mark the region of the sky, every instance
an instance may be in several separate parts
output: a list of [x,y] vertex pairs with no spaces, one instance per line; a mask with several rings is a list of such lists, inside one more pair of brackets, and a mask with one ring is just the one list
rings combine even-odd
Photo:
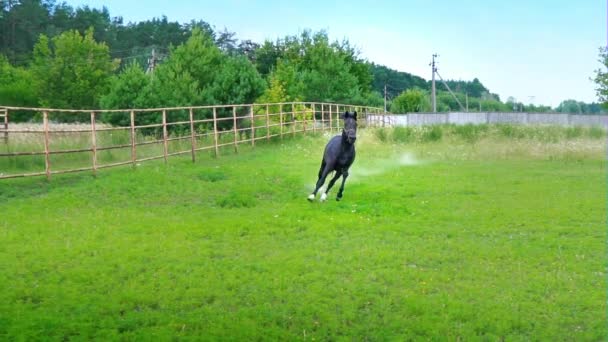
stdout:
[[594,82],[590,80],[602,65],[598,62],[599,48],[607,45],[607,0],[518,0],[504,1],[462,0],[458,1],[440,0],[369,1],[365,0],[335,1],[326,0],[290,1],[269,0],[265,1],[223,0],[208,1],[184,0],[163,1],[159,0],[136,1],[126,0],[71,0],[66,2],[73,6],[107,7],[112,16],[122,16],[125,22],[135,22],[165,15],[171,21],[188,22],[193,19],[202,19],[219,30],[227,29],[236,33],[238,39],[250,39],[259,43],[299,33],[306,29],[327,31],[331,39],[346,39],[360,50],[360,56],[372,62],[417,75],[428,80],[431,76],[430,60],[433,53],[438,53],[438,72],[444,79],[471,80],[476,77],[492,92],[499,94],[502,101],[511,96],[520,102],[556,106],[566,98],[589,102],[597,101]]

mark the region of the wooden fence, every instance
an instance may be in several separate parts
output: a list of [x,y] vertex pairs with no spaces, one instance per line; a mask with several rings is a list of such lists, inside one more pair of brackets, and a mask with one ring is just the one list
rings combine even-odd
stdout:
[[[232,146],[237,153],[240,143],[255,146],[256,141],[316,131],[338,131],[342,126],[340,115],[346,111],[358,111],[360,127],[385,121],[377,120],[384,115],[381,108],[328,103],[290,102],[286,103],[251,104],[114,110],[79,110],[12,107],[2,107],[6,114],[6,124],[0,133],[7,137],[0,144],[0,179],[36,176],[45,176],[50,179],[51,175],[92,170],[93,175],[100,169],[130,164],[134,166],[141,162],[162,158],[166,163],[169,156],[190,154],[194,163],[198,151],[211,150],[217,157],[221,147]],[[53,159],[58,155],[83,154],[90,154],[86,166],[54,168]],[[37,172],[24,173],[15,160],[22,157],[29,158],[44,158],[44,167]],[[21,128],[8,122],[13,113],[19,114],[21,121],[42,121],[42,126]],[[104,162],[99,156],[101,152],[121,150],[124,158],[118,161]],[[70,134],[79,134],[80,147],[63,142],[59,148],[55,148],[56,142]],[[58,129],[53,125],[58,121],[76,121],[80,123],[79,127],[66,130]],[[162,153],[154,154],[147,146],[162,146]],[[108,144],[105,138],[114,136],[124,138],[119,144],[112,138]],[[108,116],[112,116],[111,121],[120,121],[119,125],[107,125]],[[20,135],[31,137],[33,134],[39,138],[18,139]],[[90,142],[82,143],[82,136],[89,136]],[[374,117],[373,121],[367,122],[367,116]],[[29,169],[33,169],[37,165],[35,161]],[[38,146],[30,141],[40,141]],[[82,125],[86,119],[86,128]]]

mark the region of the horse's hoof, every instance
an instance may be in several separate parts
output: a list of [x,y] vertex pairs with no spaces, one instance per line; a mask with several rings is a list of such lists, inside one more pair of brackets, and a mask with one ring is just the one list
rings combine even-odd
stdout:
[[327,194],[325,193],[323,193],[320,198],[321,203],[322,202],[326,201],[327,197]]
[[315,195],[314,194],[310,194],[307,198],[307,199],[309,202],[313,202],[315,198]]
[[341,199],[341,197],[337,197],[336,200],[336,201],[340,201]]

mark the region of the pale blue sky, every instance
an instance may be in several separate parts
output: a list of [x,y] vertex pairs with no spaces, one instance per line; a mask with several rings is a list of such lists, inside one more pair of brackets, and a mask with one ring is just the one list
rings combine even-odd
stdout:
[[500,1],[447,0],[373,1],[328,1],[312,0],[301,2],[271,0],[267,1],[220,0],[214,1],[177,0],[170,1],[148,0],[144,2],[123,0],[69,0],[72,6],[88,5],[94,7],[106,6],[112,16],[122,16],[126,22],[143,20],[166,15],[170,21],[188,22],[192,19],[201,19],[220,29],[226,28],[237,33],[237,38],[258,41],[296,34],[305,29],[326,30],[333,39],[346,38],[361,50],[361,56],[370,61],[430,79],[429,61],[434,52],[439,54],[439,72],[444,78],[470,80],[476,76],[493,92],[498,93],[503,101],[511,95],[521,102],[556,106],[564,99],[572,98],[587,102],[597,101],[593,82],[588,79],[602,66],[598,62],[598,47],[607,45],[607,0],[548,0],[528,1],[524,0]]

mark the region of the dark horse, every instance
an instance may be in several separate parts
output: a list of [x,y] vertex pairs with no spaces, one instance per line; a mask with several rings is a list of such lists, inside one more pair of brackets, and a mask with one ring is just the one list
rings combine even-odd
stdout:
[[326,146],[321,164],[315,189],[308,198],[309,201],[313,201],[318,191],[324,184],[327,176],[330,172],[335,171],[335,175],[331,179],[325,192],[322,193],[320,200],[325,201],[328,193],[340,176],[342,176],[342,183],[337,195],[336,200],[340,200],[343,195],[344,186],[346,179],[349,175],[348,171],[355,158],[355,148],[354,144],[356,139],[357,121],[357,115],[356,111],[352,113],[345,112],[342,117],[344,121],[344,127],[341,136],[336,136],[331,139]]

